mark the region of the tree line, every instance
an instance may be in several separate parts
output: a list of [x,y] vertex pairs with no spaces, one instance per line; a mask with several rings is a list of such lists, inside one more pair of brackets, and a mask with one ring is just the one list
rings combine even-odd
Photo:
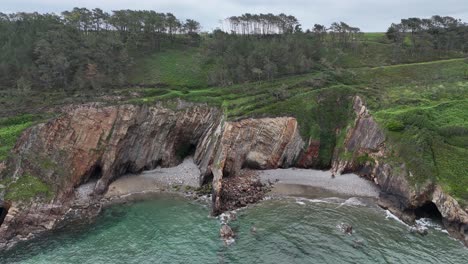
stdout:
[[26,91],[33,89],[98,89],[105,86],[120,85],[125,83],[128,70],[132,63],[132,54],[157,51],[166,46],[174,46],[174,44],[191,45],[198,45],[199,39],[200,24],[195,20],[189,19],[181,21],[171,13],[159,13],[152,11],[116,10],[109,14],[100,9],[75,8],[60,15],[53,14],[26,13],[22,12],[10,14],[0,13],[0,88],[8,89],[15,87],[19,90]]
[[297,18],[291,15],[287,15],[283,13],[276,15],[271,13],[265,14],[254,14],[246,13],[239,16],[231,16],[224,21],[227,23],[231,33],[235,34],[248,35],[260,35],[277,34],[292,33],[302,31],[301,26]]
[[412,55],[424,55],[435,51],[440,53],[461,52],[465,53],[468,52],[468,25],[460,20],[449,16],[444,17],[436,15],[429,18],[414,18],[402,19],[400,23],[393,23],[386,32],[386,36],[396,44],[396,48],[409,50]]
[[460,57],[468,52],[468,25],[460,20],[452,17],[434,16],[428,19],[418,18],[402,19],[400,23],[390,25],[385,35],[386,39],[378,39],[379,43],[373,45],[385,44],[388,48],[384,51],[370,46],[360,28],[341,22],[335,22],[328,26],[317,24],[303,31],[297,18],[289,15],[257,14],[246,14],[226,18],[229,30],[215,30],[204,44],[207,63],[215,65],[208,75],[209,83],[219,85],[227,85],[256,80],[269,80],[286,75],[299,74],[311,71],[342,67],[340,58],[346,57],[358,60],[369,55],[366,50],[375,49],[383,54],[377,54],[392,63],[400,63],[425,61],[443,58]]
[[246,38],[231,34],[230,35],[220,30],[214,32],[211,38],[204,42],[204,51],[207,64],[214,65],[208,75],[208,80],[211,85],[227,85],[249,81],[257,80],[270,80],[282,75],[305,73],[317,68],[321,55],[321,50],[317,42],[310,35],[302,34],[292,34],[254,38]]
[[[150,10],[116,10],[109,13],[99,9],[76,8],[58,14],[22,13],[0,14],[0,88],[7,89],[15,88],[19,91],[59,89],[67,90],[94,89],[125,85],[134,56],[142,56],[168,48],[185,49],[199,45],[209,69],[207,76],[210,85],[226,85],[256,80],[270,80],[281,76],[304,73],[312,71],[341,67],[339,58],[351,55],[358,59],[369,45],[360,29],[344,22],[336,22],[328,26],[317,24],[304,30],[296,17],[284,14],[243,14],[225,19],[228,28],[200,35],[200,23],[192,19],[181,20],[171,13],[160,13]],[[460,20],[450,17],[434,16],[428,19],[414,18],[404,19],[390,26],[382,43],[393,49],[392,63],[429,60],[437,58],[459,56],[468,52],[468,25]]]
[[253,15],[248,13],[240,16],[234,16],[227,19],[230,31],[216,29],[203,44],[206,59],[208,64],[215,65],[208,75],[208,82],[213,85],[227,85],[256,80],[270,80],[281,76],[305,73],[315,70],[319,70],[331,66],[325,60],[325,55],[330,48],[335,49],[349,50],[353,43],[357,43],[361,32],[359,28],[351,26],[343,22],[335,22],[328,27],[317,24],[311,29],[303,31],[298,21],[294,16],[282,14],[277,15],[269,14]]

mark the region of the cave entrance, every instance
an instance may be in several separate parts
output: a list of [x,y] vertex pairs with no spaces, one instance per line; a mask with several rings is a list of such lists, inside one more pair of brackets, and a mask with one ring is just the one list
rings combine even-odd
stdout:
[[102,170],[101,166],[97,165],[95,166],[94,166],[90,173],[88,180],[88,181],[95,180],[99,180],[101,178],[102,174]]
[[196,151],[196,145],[194,144],[189,143],[187,144],[183,144],[179,146],[176,150],[176,153],[175,153],[179,160],[182,161],[186,158],[190,156],[194,156],[194,155]]
[[0,226],[2,225],[5,218],[8,212],[8,206],[4,204],[0,204]]
[[429,201],[414,210],[414,211],[416,218],[416,219],[427,218],[434,219],[432,220],[442,221],[442,216],[436,205],[432,202]]
[[202,182],[201,186],[208,185],[206,184],[211,184],[213,181],[214,176],[212,175],[214,174],[210,173],[208,175],[202,178]]
[[90,182],[95,182],[99,180],[102,176],[102,169],[100,165],[94,165],[89,171],[83,179],[81,183],[81,185],[84,184],[86,184]]

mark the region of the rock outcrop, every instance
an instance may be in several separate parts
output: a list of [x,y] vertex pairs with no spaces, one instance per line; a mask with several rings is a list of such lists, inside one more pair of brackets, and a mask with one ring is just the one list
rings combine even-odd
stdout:
[[59,197],[71,194],[74,188],[86,182],[91,178],[97,179],[96,192],[100,193],[104,192],[109,183],[116,176],[129,172],[137,172],[155,167],[159,165],[168,167],[179,164],[192,146],[194,150],[201,137],[205,135],[212,125],[218,123],[221,115],[217,109],[203,106],[182,106],[178,109],[172,110],[167,108],[129,105],[113,106],[84,105],[70,109],[60,117],[47,123],[38,125],[26,131],[19,140],[13,152],[17,159],[13,163],[16,178],[25,172],[40,176],[45,182],[53,184]]
[[379,204],[390,211],[404,221],[411,224],[416,219],[415,211],[419,208],[430,202],[434,203],[443,218],[444,224],[451,233],[462,240],[468,247],[468,215],[457,202],[457,201],[444,192],[441,187],[430,181],[415,186],[410,181],[412,174],[404,163],[391,159],[393,154],[386,145],[386,140],[384,132],[370,114],[360,97],[355,97],[353,107],[356,116],[354,124],[348,128],[344,142],[344,146],[337,146],[332,163],[332,172],[336,174],[351,172],[357,173],[374,181],[381,189]]
[[416,190],[409,181],[410,173],[404,163],[394,162],[389,159],[392,155],[386,145],[386,140],[384,132],[370,114],[360,97],[354,97],[353,109],[356,117],[353,125],[348,128],[343,146],[337,146],[332,163],[332,173],[339,174],[351,172],[355,172],[372,180],[379,185],[384,196],[389,194],[395,202],[395,206],[400,210],[405,210],[406,208],[415,207],[427,200],[428,194],[432,187],[431,183],[427,183]]
[[[238,177],[243,169],[269,169],[293,167],[313,168],[317,163],[321,142],[310,139],[307,143],[300,137],[297,120],[291,117],[251,119],[228,122],[219,109],[203,105],[196,105],[179,102],[175,108],[168,108],[161,105],[110,105],[89,104],[68,107],[60,117],[26,130],[19,139],[5,168],[0,165],[0,170],[14,181],[24,175],[32,175],[50,186],[53,196],[29,201],[8,201],[8,209],[0,228],[0,247],[8,247],[18,241],[31,238],[38,233],[58,227],[66,221],[76,219],[83,214],[93,216],[100,212],[99,200],[112,181],[123,174],[139,172],[161,166],[167,167],[179,164],[187,155],[192,154],[200,170],[200,183],[213,182],[213,213],[218,214],[227,208],[222,205],[237,197],[222,188],[231,188],[227,180]],[[343,145],[336,146],[330,169],[336,174],[354,172],[372,180],[382,188],[381,204],[408,222],[414,221],[415,209],[429,202],[435,203],[451,232],[464,240],[468,229],[468,215],[453,198],[443,192],[440,187],[429,181],[415,188],[409,181],[412,175],[403,162],[396,162],[390,158],[392,154],[387,145],[384,132],[375,121],[359,97],[355,97],[353,103],[355,121],[347,129]],[[91,185],[89,200],[77,202],[75,192],[82,185]],[[262,192],[262,187],[246,184],[247,188]],[[249,201],[242,203],[229,203],[243,205]]]
[[280,167],[288,167],[294,165],[303,148],[304,144],[299,134],[297,121],[293,118],[264,118],[262,119],[248,119],[236,122],[227,122],[223,127],[216,140],[217,144],[211,146],[215,149],[206,152],[214,154],[211,165],[211,171],[213,175],[213,211],[216,215],[221,212],[220,208],[222,207],[220,195],[223,187],[222,179],[226,177],[235,177],[242,168],[261,169],[272,169]]
[[52,198],[33,202],[14,203],[0,228],[0,245],[8,243],[11,239],[21,240],[41,231],[54,228],[73,206],[74,189],[91,180],[96,182],[93,194],[97,197],[104,192],[111,181],[122,174],[133,173],[159,166],[173,166],[181,162],[191,149],[195,149],[200,139],[208,133],[213,125],[220,124],[221,112],[215,108],[199,105],[190,105],[180,102],[176,109],[172,110],[161,106],[128,105],[112,106],[105,106],[90,104],[69,108],[59,117],[46,123],[35,126],[25,131],[18,141],[13,151],[14,159],[10,160],[8,167],[9,175],[13,180],[27,174],[38,177],[49,186],[54,194]]
[[[35,126],[25,131],[19,139],[13,151],[14,158],[10,160],[8,166],[9,176],[14,180],[27,174],[36,176],[52,188],[54,194],[51,198],[18,203],[14,202],[0,229],[0,245],[8,246],[8,243],[30,238],[37,233],[57,227],[65,219],[72,218],[81,212],[99,205],[99,199],[109,185],[115,178],[127,173],[134,173],[160,166],[174,166],[181,162],[190,151],[194,151],[194,160],[201,170],[200,183],[207,182],[213,175],[214,198],[218,200],[214,207],[214,212],[220,213],[219,199],[222,188],[222,178],[227,177],[235,177],[242,168],[266,169],[293,166],[301,153],[304,143],[299,135],[297,121],[290,117],[251,119],[234,122],[226,122],[218,109],[202,105],[194,105],[180,102],[176,109],[169,109],[162,106],[129,105],[107,106],[96,104],[89,104],[66,108],[61,116],[46,123]],[[87,201],[88,205],[76,204],[74,192],[79,186],[95,182],[94,189],[91,194],[95,199]]]

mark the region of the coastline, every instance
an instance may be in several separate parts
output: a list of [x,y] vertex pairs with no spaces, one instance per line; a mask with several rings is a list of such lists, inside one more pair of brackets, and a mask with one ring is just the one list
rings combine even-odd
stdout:
[[325,171],[305,169],[290,168],[286,169],[265,170],[257,172],[260,179],[263,183],[275,183],[271,193],[277,195],[284,195],[308,197],[314,198],[335,196],[346,197],[363,197],[378,198],[380,190],[375,184],[355,174],[345,174],[332,177],[331,171]]
[[[325,171],[305,169],[291,168],[287,169],[261,170],[250,171],[265,185],[271,185],[271,190],[265,194],[271,196],[289,196],[309,198],[318,198],[337,197],[346,198],[355,197],[378,198],[379,192],[379,188],[373,183],[355,174],[346,174],[333,177],[331,171]],[[182,163],[177,166],[168,168],[158,168],[154,170],[142,172],[141,174],[132,174],[121,177],[110,184],[108,190],[100,201],[103,205],[115,201],[124,201],[136,199],[145,199],[145,197],[151,197],[160,193],[176,193],[196,199],[202,195],[196,193],[197,188],[201,187],[198,183],[200,173],[192,158],[187,158]],[[90,194],[93,188],[83,186],[81,190],[77,190],[82,199],[88,195],[83,194],[83,189],[88,189]]]

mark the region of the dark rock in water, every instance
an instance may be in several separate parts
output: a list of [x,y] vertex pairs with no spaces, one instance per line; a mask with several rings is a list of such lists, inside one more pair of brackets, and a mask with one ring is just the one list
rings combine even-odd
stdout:
[[234,238],[235,235],[233,229],[232,231],[231,227],[226,224],[222,225],[222,226],[220,230],[220,235],[223,240],[228,240]]
[[120,218],[125,216],[126,214],[126,212],[122,211],[112,211],[111,214],[112,217]]
[[364,240],[360,239],[354,239],[353,242],[353,248],[362,248],[364,245]]
[[342,223],[338,225],[338,227],[343,233],[351,235],[353,233],[353,229],[352,225],[346,223]]
[[233,177],[229,177],[222,180],[223,187],[220,194],[220,205],[217,209],[219,213],[232,210],[246,206],[257,202],[263,199],[266,193],[270,190],[270,186],[263,184],[258,180],[258,176],[255,171],[249,170],[242,170],[239,176]]
[[232,212],[229,212],[227,213],[230,221],[236,221],[237,219],[237,215],[236,213],[231,211]]
[[410,228],[410,232],[412,233],[416,233],[420,235],[424,236],[428,234],[427,228],[426,227],[417,225],[418,226],[414,226]]

